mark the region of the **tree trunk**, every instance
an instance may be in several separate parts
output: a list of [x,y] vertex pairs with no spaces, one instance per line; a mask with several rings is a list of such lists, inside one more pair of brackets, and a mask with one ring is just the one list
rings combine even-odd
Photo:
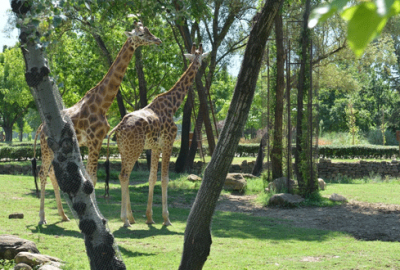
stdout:
[[230,165],[232,161],[243,129],[248,116],[253,97],[265,47],[276,14],[283,0],[269,0],[258,14],[253,19],[254,25],[251,31],[231,103],[227,116],[227,119],[223,129],[219,140],[210,162],[205,171],[203,180],[188,218],[184,238],[184,248],[179,269],[201,269],[206,261],[210,251],[210,247],[212,242],[210,230],[212,216],[214,212],[217,200],[220,194]]
[[185,105],[184,104],[182,121],[181,142],[181,146],[179,154],[175,164],[175,172],[180,173],[184,172],[189,151],[189,137],[191,122],[191,115],[193,104],[192,99],[193,101],[193,96],[192,92],[193,92],[192,86],[189,90]]
[[275,112],[274,123],[274,127],[273,146],[271,152],[272,176],[272,180],[283,176],[282,159],[282,152],[283,148],[282,139],[283,113],[284,82],[284,63],[285,59],[283,40],[283,28],[282,15],[280,10],[275,18],[275,31],[277,54],[277,66],[276,89],[275,93],[276,97]]
[[[193,102],[193,87],[190,87],[183,110],[182,124],[181,139],[181,143],[180,150],[175,166],[175,171],[179,173],[184,172],[187,168],[187,163],[189,152],[189,137],[191,126],[191,118],[192,110],[194,105]],[[175,21],[175,25],[179,31],[184,42],[185,50],[190,53],[192,46],[192,38],[188,27],[187,20],[182,17],[178,17]],[[176,10],[180,12],[181,7],[177,0],[172,1],[172,2]],[[185,60],[183,56],[184,66],[184,70],[188,69]]]
[[308,182],[310,179],[310,168],[308,165],[308,161],[313,157],[308,157],[306,152],[307,139],[304,133],[304,120],[303,104],[307,91],[310,91],[310,72],[309,55],[308,51],[310,44],[310,37],[311,31],[308,27],[307,24],[310,12],[310,0],[306,0],[306,5],[303,17],[303,27],[301,37],[301,47],[299,81],[298,79],[297,114],[296,137],[296,148],[294,152],[296,165],[295,167],[295,171],[298,182],[300,194],[305,195],[312,193]]
[[13,131],[13,127],[12,125],[10,126],[5,126],[4,124],[3,128],[5,133],[5,141],[8,142],[12,142]]
[[[43,47],[36,43],[35,39],[31,38],[32,33],[39,34],[33,23],[21,26],[20,40],[22,53],[24,58],[26,67],[25,76],[26,81],[32,92],[37,106],[41,114],[42,122],[46,124],[48,131],[48,144],[54,153],[54,159],[52,163],[59,187],[64,193],[72,212],[79,218],[79,228],[83,234],[91,269],[126,269],[125,265],[116,255],[116,251],[113,246],[115,237],[106,229],[106,219],[101,215],[96,203],[93,184],[86,176],[78,145],[77,140],[71,120],[61,112],[62,106],[62,101],[56,85],[49,76],[50,71],[46,64],[47,60],[44,56]],[[34,18],[35,13],[31,13],[31,2],[14,0],[11,4],[12,9],[18,19],[23,21],[28,18],[26,14]]]
[[253,166],[252,174],[256,176],[260,176],[262,172],[263,166],[263,162],[265,155],[265,147],[267,143],[268,135],[269,137],[268,131],[263,134],[261,139],[259,148],[257,156],[254,167]]

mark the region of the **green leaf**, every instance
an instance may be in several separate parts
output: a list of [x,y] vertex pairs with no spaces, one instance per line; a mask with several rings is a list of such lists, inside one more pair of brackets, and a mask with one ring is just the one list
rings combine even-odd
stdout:
[[342,14],[342,18],[348,21],[348,30],[347,37],[349,44],[350,48],[353,50],[357,57],[360,57],[363,53],[368,43],[372,41],[382,30],[387,21],[387,17],[379,16],[377,12],[377,8],[375,4],[370,2],[364,2],[356,6],[346,9]]
[[333,15],[336,12],[341,12],[348,2],[348,0],[334,0],[332,3],[328,4],[323,4],[318,6],[312,10],[309,18],[308,27],[311,28],[315,27],[318,22],[322,22]]

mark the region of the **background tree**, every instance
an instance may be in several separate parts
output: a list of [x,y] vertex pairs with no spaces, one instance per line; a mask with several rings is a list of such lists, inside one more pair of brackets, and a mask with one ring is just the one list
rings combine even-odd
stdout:
[[16,48],[9,48],[0,54],[0,126],[5,130],[6,141],[10,142],[12,141],[13,127],[15,123],[21,123],[23,128],[23,117],[28,111],[28,109],[34,105],[33,100],[23,76],[24,65],[22,58],[21,51]]

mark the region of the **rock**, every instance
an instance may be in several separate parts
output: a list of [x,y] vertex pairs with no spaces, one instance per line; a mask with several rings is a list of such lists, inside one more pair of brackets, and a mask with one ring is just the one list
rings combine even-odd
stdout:
[[0,235],[0,259],[4,259],[11,260],[20,252],[24,252],[28,251],[32,253],[40,253],[35,244],[31,241],[26,240],[12,235]]
[[245,178],[256,178],[258,177],[250,173],[244,173],[241,175]]
[[190,174],[187,178],[187,180],[194,182],[198,181],[202,181],[202,178],[194,174]]
[[326,184],[322,178],[318,178],[318,185],[320,190],[325,190]]
[[279,193],[281,194],[276,194],[272,196],[269,200],[269,205],[282,206],[286,206],[288,205],[293,206],[300,203],[304,201],[304,200],[301,196],[297,195],[294,195],[286,193]]
[[337,202],[347,202],[347,199],[343,196],[339,194],[333,193],[329,198],[329,200]]
[[[274,191],[278,193],[280,192],[287,191],[287,177],[281,177],[274,180],[274,181],[269,183],[268,187],[269,191]],[[294,180],[289,180],[291,181],[289,183],[291,191],[294,188],[295,182]]]
[[22,219],[24,218],[24,214],[22,213],[13,213],[9,215],[9,219]]
[[38,270],[61,270],[61,268],[62,264],[60,263],[52,262],[48,262],[50,263],[47,263],[39,267]]
[[27,264],[23,263],[18,263],[20,264],[16,264],[13,269],[14,270],[32,270],[32,267]]
[[242,190],[246,187],[247,183],[242,174],[240,173],[228,173],[224,184],[224,188],[225,190],[236,191],[244,191]]
[[36,254],[28,252],[21,252],[16,255],[14,259],[16,263],[25,263],[30,265],[34,267],[35,266],[45,264],[51,262],[56,262],[60,263],[62,261],[61,260],[55,257],[49,256],[48,255]]

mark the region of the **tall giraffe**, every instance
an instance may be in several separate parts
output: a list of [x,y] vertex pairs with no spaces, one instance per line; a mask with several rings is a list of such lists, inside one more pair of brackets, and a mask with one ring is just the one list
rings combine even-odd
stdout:
[[[169,168],[169,163],[173,145],[177,132],[177,128],[173,120],[173,116],[179,107],[192,84],[203,58],[207,56],[207,52],[204,55],[201,43],[198,49],[193,45],[191,50],[191,54],[184,54],[192,62],[186,71],[170,90],[157,96],[151,103],[144,108],[126,115],[122,120],[110,133],[108,139],[108,145],[111,134],[115,132],[119,151],[121,156],[121,171],[119,176],[122,197],[121,202],[121,218],[126,228],[135,222],[134,218],[132,214],[129,191],[129,177],[135,163],[138,159],[143,149],[151,149],[152,153],[151,158],[151,165],[149,179],[149,188],[148,201],[146,213],[147,220],[146,224],[153,224],[152,211],[153,192],[157,177],[158,161],[161,152],[162,154],[161,183],[162,183],[162,215],[164,220],[163,225],[171,225],[167,203],[167,188],[169,180],[168,172]],[[108,177],[106,180],[106,192],[108,189]]]
[[[97,180],[97,169],[99,154],[103,140],[109,131],[110,127],[106,117],[107,112],[113,102],[128,66],[136,49],[140,46],[156,44],[161,44],[161,40],[153,35],[140,21],[135,24],[135,29],[130,32],[125,32],[127,39],[109,70],[102,80],[96,86],[89,90],[81,100],[71,107],[64,110],[70,117],[74,126],[79,146],[88,146],[88,157],[86,170],[95,187]],[[54,155],[52,151],[47,144],[47,136],[46,127],[42,124],[38,129],[35,138],[34,149],[36,146],[36,141],[39,131],[40,135],[42,161],[42,165],[39,174],[41,184],[40,219],[39,224],[46,224],[44,205],[45,189],[47,174],[49,174],[54,190],[57,203],[58,211],[63,221],[69,220],[65,214],[61,202],[58,184],[51,165]]]

